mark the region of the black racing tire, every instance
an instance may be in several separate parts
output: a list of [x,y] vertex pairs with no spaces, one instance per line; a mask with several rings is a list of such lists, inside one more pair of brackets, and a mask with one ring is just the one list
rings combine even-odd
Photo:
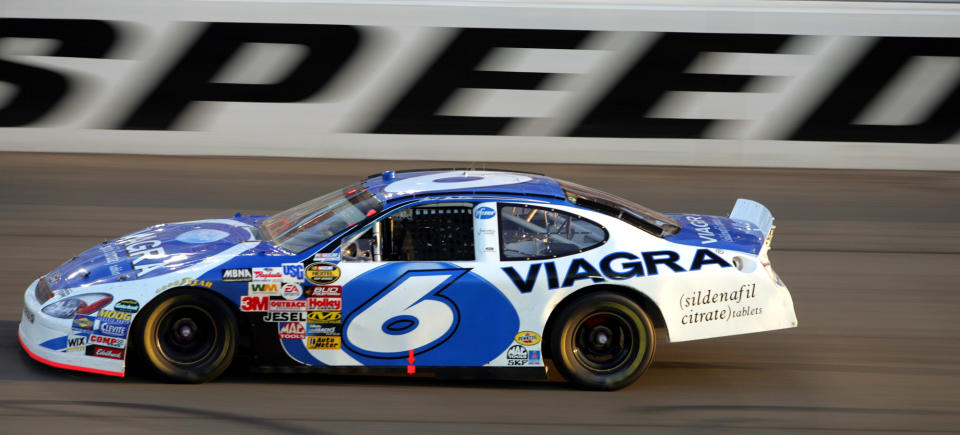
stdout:
[[140,359],[154,375],[167,381],[181,383],[202,383],[215,379],[229,367],[233,360],[237,347],[238,323],[232,309],[215,295],[198,290],[175,290],[139,315],[135,342]]
[[569,382],[579,388],[591,390],[617,390],[632,384],[652,363],[655,351],[656,340],[654,327],[649,317],[635,302],[624,296],[609,292],[598,292],[582,296],[564,307],[558,314],[556,326],[550,334],[552,359],[560,374]]

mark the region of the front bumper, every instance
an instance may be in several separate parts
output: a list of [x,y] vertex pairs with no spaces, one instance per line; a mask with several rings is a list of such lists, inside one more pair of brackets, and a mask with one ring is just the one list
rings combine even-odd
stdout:
[[39,282],[39,278],[28,287],[24,295],[24,309],[18,331],[19,339],[22,347],[31,358],[50,366],[59,368],[120,377],[124,376],[125,363],[123,359],[113,359],[87,355],[85,351],[88,346],[85,339],[82,345],[70,347],[61,345],[78,339],[84,335],[72,329],[72,319],[58,319],[41,312],[42,305],[35,298],[35,288]]

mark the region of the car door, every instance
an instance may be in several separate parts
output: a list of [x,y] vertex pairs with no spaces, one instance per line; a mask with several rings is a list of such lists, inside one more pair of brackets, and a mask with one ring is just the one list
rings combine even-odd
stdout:
[[499,356],[506,350],[517,331],[519,318],[510,301],[487,280],[475,271],[483,257],[497,254],[486,250],[488,241],[475,231],[475,222],[490,219],[484,212],[493,210],[469,201],[423,201],[394,211],[372,223],[341,243],[339,263],[333,257],[307,266],[308,280],[315,269],[315,285],[306,289],[318,307],[325,303],[323,294],[330,293],[330,309],[337,309],[335,298],[341,297],[339,323],[322,323],[336,311],[319,310],[308,315],[305,351],[312,360],[310,364],[384,366],[407,365],[412,352],[416,366],[482,366]]

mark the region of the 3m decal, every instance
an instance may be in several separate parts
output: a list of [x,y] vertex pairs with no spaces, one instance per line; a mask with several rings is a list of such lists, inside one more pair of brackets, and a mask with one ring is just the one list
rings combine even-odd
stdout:
[[541,336],[535,332],[529,331],[523,331],[518,333],[515,337],[515,341],[520,344],[526,346],[531,346],[539,344],[541,340]]
[[315,284],[329,284],[338,280],[340,276],[340,270],[337,265],[330,263],[312,263],[305,268],[305,277],[311,282]]
[[341,348],[341,337],[335,336],[307,336],[307,348],[313,350],[336,350]]
[[253,278],[253,274],[251,268],[240,268],[236,269],[223,269],[221,272],[221,280],[225,282],[240,282],[251,281]]
[[342,312],[338,311],[315,311],[307,313],[307,320],[309,323],[324,324],[340,323],[342,319]]
[[306,329],[302,323],[296,322],[289,322],[281,325],[279,331],[279,339],[302,339],[306,338]]

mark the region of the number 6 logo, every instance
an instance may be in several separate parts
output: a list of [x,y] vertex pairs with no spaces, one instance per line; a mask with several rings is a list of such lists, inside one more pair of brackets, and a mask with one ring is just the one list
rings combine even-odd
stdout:
[[409,349],[421,354],[440,345],[456,331],[460,321],[460,313],[456,304],[440,293],[469,271],[469,269],[407,270],[400,277],[378,292],[347,317],[344,327],[344,345],[354,352],[369,357],[390,359],[407,357]]

